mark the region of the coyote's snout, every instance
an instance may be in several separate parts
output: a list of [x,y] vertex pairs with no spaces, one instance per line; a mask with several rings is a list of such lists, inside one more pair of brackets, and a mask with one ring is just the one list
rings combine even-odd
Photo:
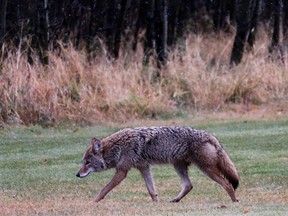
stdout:
[[180,201],[193,187],[188,175],[188,165],[194,164],[212,179],[218,183],[226,190],[233,202],[237,201],[235,194],[235,190],[238,186],[239,180],[239,176],[233,163],[221,145],[215,137],[205,131],[201,131],[188,127],[149,127],[129,128],[121,130],[101,140],[94,138],[91,141],[83,157],[83,165],[75,176],[83,178],[93,172],[100,172],[112,168],[116,168],[116,172],[111,180],[100,192],[97,196],[94,201],[97,202],[104,198],[109,191],[110,191],[124,179],[131,168],[135,168],[139,170],[144,179],[149,193],[153,201],[157,201],[157,195],[150,169],[150,164],[172,164],[176,170],[182,181],[183,187],[180,193],[170,201],[175,202]]

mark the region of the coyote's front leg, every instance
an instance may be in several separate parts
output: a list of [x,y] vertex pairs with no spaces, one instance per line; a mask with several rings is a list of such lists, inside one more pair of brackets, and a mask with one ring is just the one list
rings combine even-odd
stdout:
[[139,168],[139,170],[141,173],[141,174],[145,181],[146,185],[147,188],[150,195],[152,199],[152,200],[157,202],[158,200],[157,195],[154,184],[150,169],[150,167],[148,166],[144,167]]
[[104,198],[107,194],[108,193],[115,187],[123,181],[127,175],[127,172],[129,171],[117,170],[115,174],[108,184],[104,187],[96,197],[94,201],[94,202],[98,202]]

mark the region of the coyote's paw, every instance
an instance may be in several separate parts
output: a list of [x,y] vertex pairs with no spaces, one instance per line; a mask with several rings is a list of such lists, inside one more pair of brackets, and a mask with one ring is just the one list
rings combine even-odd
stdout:
[[170,203],[176,203],[180,201],[180,199],[175,198],[171,200],[170,199]]
[[91,200],[89,203],[89,204],[94,205],[98,202],[95,202],[95,200]]
[[97,197],[92,201],[94,204],[99,202],[99,201],[103,199],[101,198]]

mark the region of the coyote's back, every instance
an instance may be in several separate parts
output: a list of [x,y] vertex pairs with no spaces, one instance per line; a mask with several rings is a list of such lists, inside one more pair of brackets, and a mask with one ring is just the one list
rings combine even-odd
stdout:
[[132,168],[138,169],[141,173],[145,181],[148,190],[153,200],[157,201],[157,196],[150,169],[150,164],[172,164],[175,168],[183,183],[183,187],[181,191],[172,201],[177,202],[181,200],[193,187],[188,175],[188,165],[194,164],[212,179],[221,185],[227,192],[233,201],[237,201],[235,194],[235,190],[239,182],[239,176],[233,163],[221,145],[216,138],[207,132],[187,127],[165,126],[167,127],[147,127],[127,128],[119,131],[101,140],[93,138],[84,155],[82,166],[77,174],[78,177],[85,177],[91,172],[97,172],[106,170],[110,168],[116,168],[116,173],[112,179],[102,190],[95,199],[96,202],[104,198],[106,194],[122,181],[126,176],[128,171]]

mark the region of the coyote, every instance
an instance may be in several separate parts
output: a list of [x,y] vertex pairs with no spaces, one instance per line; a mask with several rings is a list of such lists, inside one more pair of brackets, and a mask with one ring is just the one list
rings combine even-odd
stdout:
[[235,191],[239,183],[239,175],[233,163],[221,145],[216,138],[207,132],[188,127],[166,126],[160,127],[147,127],[129,128],[123,129],[107,137],[100,140],[93,137],[83,157],[83,164],[76,176],[81,178],[85,177],[92,172],[100,172],[112,168],[116,168],[116,172],[111,180],[100,192],[93,201],[98,202],[104,198],[108,193],[124,179],[131,168],[135,168],[139,170],[144,179],[149,193],[153,201],[158,201],[157,195],[150,169],[150,164],[172,164],[176,170],[182,181],[183,187],[181,191],[171,202],[179,202],[193,187],[188,175],[188,166],[193,163],[202,171],[219,184],[226,190],[233,202],[237,202]]

